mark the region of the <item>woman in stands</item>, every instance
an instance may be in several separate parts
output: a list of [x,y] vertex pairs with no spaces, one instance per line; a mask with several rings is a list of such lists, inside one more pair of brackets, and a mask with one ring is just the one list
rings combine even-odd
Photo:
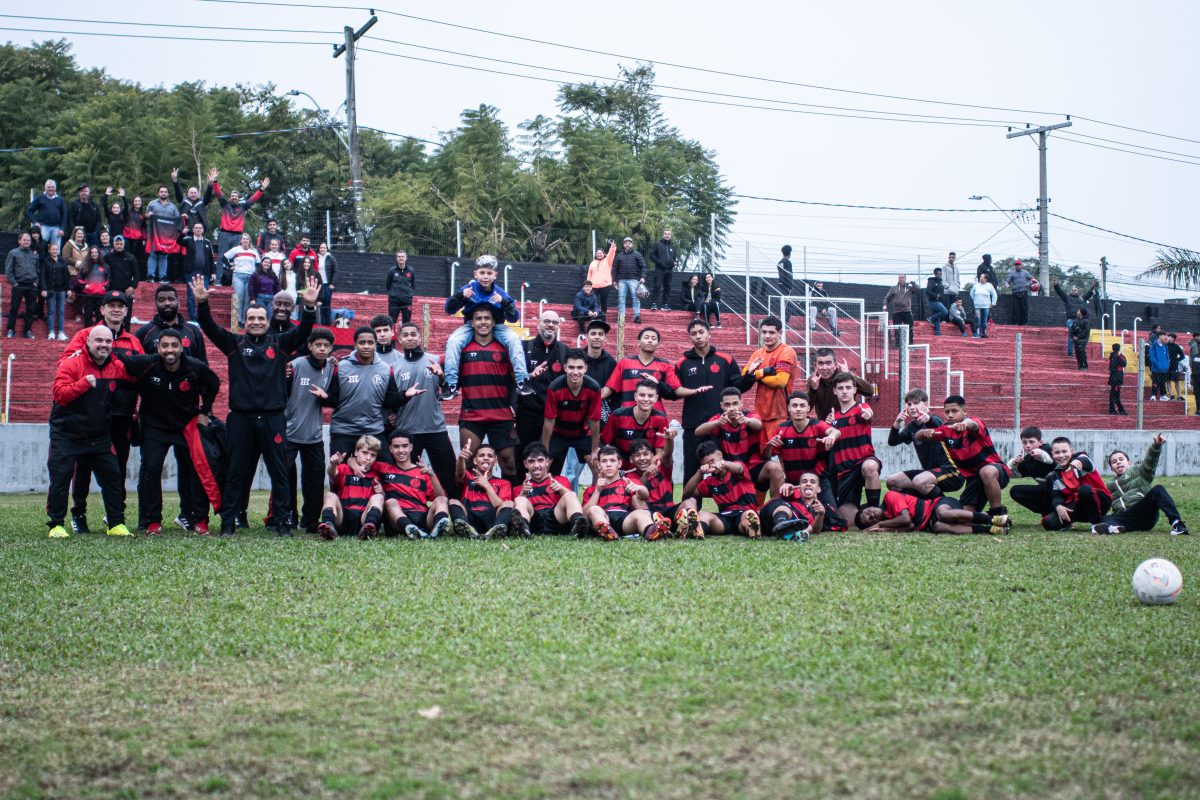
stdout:
[[322,243],[318,246],[316,268],[321,279],[321,288],[319,298],[319,320],[321,325],[329,325],[331,321],[331,310],[332,294],[337,267],[337,261],[330,252],[327,243]]
[[703,301],[702,291],[700,287],[700,278],[699,274],[692,274],[683,285],[680,292],[680,305],[684,310],[692,312],[698,319],[702,318],[702,310],[701,305]]

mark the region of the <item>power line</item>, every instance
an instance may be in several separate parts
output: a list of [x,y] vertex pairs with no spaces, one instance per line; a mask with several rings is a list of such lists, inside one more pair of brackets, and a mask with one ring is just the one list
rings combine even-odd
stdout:
[[1200,144],[1200,140],[1176,136],[1138,128],[1117,124],[1083,116],[1075,115],[1075,119],[1092,123],[1145,134],[1148,135],[1191,143]]
[[1133,143],[1093,136],[1065,130],[1059,134],[1069,136],[1082,138],[1135,148],[1143,150],[1194,159],[1200,159],[1200,155],[1195,155],[1188,153],[1183,153],[1144,146]]
[[900,207],[838,203],[789,199],[735,193],[731,193],[731,197],[781,203],[828,207],[911,212],[960,213],[1019,213],[1028,209],[976,208],[934,208]]
[[1075,139],[1059,137],[1059,141],[1101,149],[1129,154],[1159,160],[1196,166],[1200,166],[1200,161],[1193,161],[1154,155],[1150,153],[1139,152],[1131,150],[1103,145]]
[[[187,29],[237,31],[255,31],[260,29],[252,28],[239,28],[227,26],[186,24],[178,23],[157,23],[70,18],[50,17],[8,14],[0,14],[0,18],[13,19],[26,19],[53,22],[61,22],[139,27],[148,27],[178,29]],[[306,29],[288,29],[272,28],[271,33],[335,35],[341,35],[341,31],[333,31]]]
[[1058,219],[1085,227],[1105,232],[1120,237],[1164,248],[1184,250],[1192,250],[1192,248],[1180,247],[1138,237],[1084,222],[1049,211],[1049,215]]
[[7,27],[0,26],[0,30],[24,33],[44,33],[62,36],[82,36],[111,37],[129,39],[170,40],[208,42],[241,43],[272,45],[303,45],[328,47],[330,43],[271,39],[260,36],[252,39],[246,39],[226,37],[197,37],[144,34],[130,34],[114,32],[80,31],[70,31],[43,29]]

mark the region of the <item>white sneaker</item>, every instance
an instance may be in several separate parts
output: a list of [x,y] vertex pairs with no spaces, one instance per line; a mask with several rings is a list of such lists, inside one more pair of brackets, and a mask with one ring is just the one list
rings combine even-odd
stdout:
[[1157,401],[1159,397],[1152,395],[1149,397],[1149,401]]
[[57,339],[60,341],[68,341],[68,338],[64,331],[57,334]]
[[56,340],[56,336],[53,332],[49,332],[47,336],[47,340]]

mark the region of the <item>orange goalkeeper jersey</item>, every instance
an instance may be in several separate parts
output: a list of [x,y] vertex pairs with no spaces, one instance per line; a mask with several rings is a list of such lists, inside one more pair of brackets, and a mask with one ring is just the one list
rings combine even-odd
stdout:
[[[787,402],[797,370],[797,357],[795,352],[790,346],[781,343],[773,350],[769,351],[764,348],[757,349],[751,357],[749,364],[761,359],[761,363],[754,374],[757,384],[754,412],[763,420],[780,420],[788,418]],[[774,370],[773,374],[764,374],[764,370],[770,371]]]

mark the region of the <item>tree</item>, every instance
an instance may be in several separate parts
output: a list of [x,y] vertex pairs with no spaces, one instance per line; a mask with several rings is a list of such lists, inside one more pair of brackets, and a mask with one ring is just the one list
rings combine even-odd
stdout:
[[1166,248],[1158,251],[1152,265],[1137,277],[1150,277],[1169,280],[1174,288],[1194,289],[1200,287],[1200,253],[1182,248]]

